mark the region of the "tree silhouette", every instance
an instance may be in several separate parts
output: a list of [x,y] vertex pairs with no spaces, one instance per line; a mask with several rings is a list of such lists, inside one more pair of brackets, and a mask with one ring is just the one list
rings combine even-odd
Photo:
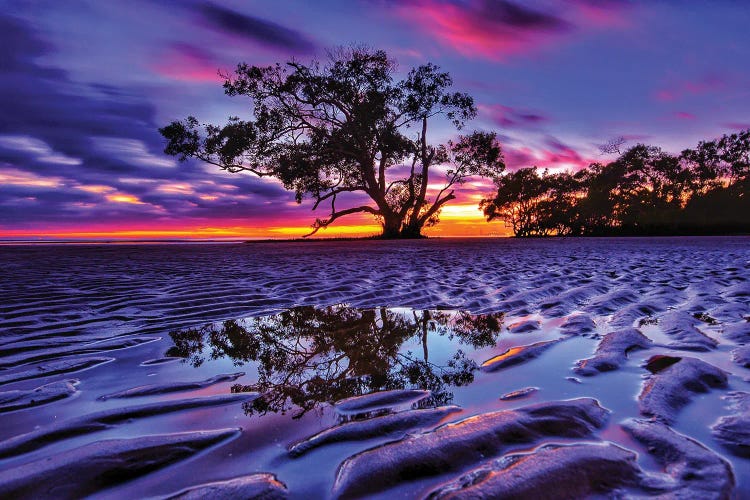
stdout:
[[656,147],[639,144],[629,149],[618,158],[609,168],[615,169],[619,175],[611,194],[614,204],[613,216],[623,232],[635,234],[641,232],[658,232],[667,230],[671,222],[676,220],[676,214],[682,207],[683,193],[688,194],[690,186],[689,171],[683,168],[677,157],[664,152]]
[[535,167],[519,169],[502,177],[496,181],[497,191],[494,197],[483,200],[481,205],[488,220],[499,219],[504,221],[517,236],[546,236],[552,234],[567,234],[572,231],[568,221],[573,218],[574,198],[576,191],[577,180],[571,175],[566,173],[552,174],[545,170],[540,177]]
[[[459,129],[477,114],[473,100],[468,94],[451,91],[451,76],[430,63],[411,69],[403,80],[395,80],[396,63],[383,52],[362,48],[333,50],[326,63],[303,64],[295,60],[267,67],[239,64],[234,75],[225,75],[224,87],[226,95],[250,97],[253,118],[249,121],[231,116],[225,126],[201,125],[194,116],[159,129],[168,142],[164,151],[183,160],[196,158],[232,172],[247,171],[259,176],[278,178],[286,188],[294,191],[298,204],[305,196],[314,200],[313,210],[326,205],[330,211],[326,217],[316,219],[310,235],[347,215],[364,213],[376,216],[382,224],[384,237],[420,238],[422,229],[436,223],[442,206],[455,198],[454,188],[470,176],[497,177],[504,169],[502,153],[494,133],[474,132],[443,144],[431,144],[428,140],[428,124],[441,119]],[[362,204],[363,195],[371,202]]]
[[516,236],[700,234],[750,233],[750,129],[709,141],[701,141],[695,149],[687,149],[678,156],[667,153],[656,147],[638,144],[621,153],[617,159],[607,164],[595,163],[575,173],[549,174],[546,170],[540,175],[534,166],[505,174],[495,181],[498,191],[481,203],[488,220],[497,218],[505,221]]
[[[446,404],[453,398],[447,387],[471,384],[477,365],[458,349],[444,365],[431,361],[428,346],[428,335],[448,336],[457,339],[458,343],[476,348],[494,345],[502,325],[503,314],[473,315],[441,311],[421,311],[401,312],[385,308],[359,309],[343,306],[320,308],[306,306],[294,308],[272,316],[249,319],[243,322],[225,321],[219,328],[213,325],[169,333],[175,345],[168,350],[168,355],[182,357],[195,366],[199,366],[207,359],[229,358],[238,366],[255,361],[258,366],[257,382],[249,385],[235,385],[234,391],[260,391],[264,396],[245,405],[246,413],[285,412],[295,408],[297,418],[322,403],[381,390],[412,388],[429,389],[432,394],[426,405]],[[403,351],[402,345],[410,340],[417,340],[421,345],[421,355]]]

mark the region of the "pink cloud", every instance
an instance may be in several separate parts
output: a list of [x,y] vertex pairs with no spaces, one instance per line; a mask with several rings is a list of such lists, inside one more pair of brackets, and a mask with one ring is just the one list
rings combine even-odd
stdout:
[[535,161],[535,156],[534,151],[527,147],[511,148],[507,146],[504,150],[505,163],[507,168],[513,170],[534,165]]
[[209,52],[189,44],[179,43],[170,46],[156,63],[151,66],[152,70],[160,76],[182,81],[201,83],[206,82],[213,83],[223,81],[219,75],[220,65]]
[[630,26],[630,19],[626,14],[624,10],[630,6],[625,2],[614,0],[577,0],[573,2],[577,8],[581,20],[583,24],[600,28],[622,28]]
[[396,5],[393,11],[399,17],[431,36],[439,43],[467,57],[501,61],[512,55],[529,53],[558,40],[560,35],[572,32],[574,27],[584,30],[629,26],[628,18],[624,15],[630,4],[616,0],[571,0],[560,9],[528,7],[526,2],[506,0],[408,0],[388,5]]
[[726,86],[726,81],[715,75],[709,75],[697,81],[678,81],[670,84],[661,89],[656,91],[655,98],[659,101],[666,102],[673,101],[684,98],[688,96],[701,95],[713,93],[723,90]]
[[692,120],[697,119],[695,115],[691,113],[683,111],[679,111],[674,113],[675,117],[681,120]]
[[743,130],[750,129],[750,122],[730,122],[722,124],[722,126],[730,129],[738,131]]
[[411,2],[399,3],[396,12],[398,16],[414,24],[435,38],[442,44],[467,57],[500,60],[511,54],[523,53],[543,42],[552,35],[567,28],[567,23],[554,15],[520,6],[504,0],[472,0],[467,3],[457,3],[447,0],[416,0]]
[[506,165],[509,170],[515,170],[521,168],[535,166],[543,169],[546,168],[560,170],[578,170],[587,166],[599,160],[592,158],[586,157],[573,148],[552,137],[548,137],[545,142],[547,147],[537,148],[532,148],[527,146],[517,147],[506,147],[504,150]]

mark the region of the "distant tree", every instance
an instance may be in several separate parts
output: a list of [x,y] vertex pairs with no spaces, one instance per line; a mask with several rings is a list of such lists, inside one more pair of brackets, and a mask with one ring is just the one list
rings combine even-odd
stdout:
[[532,236],[563,235],[572,233],[570,221],[574,218],[572,213],[576,191],[574,177],[567,173],[551,174],[545,170],[540,177],[536,167],[528,167],[504,175],[496,180],[497,191],[494,196],[483,200],[481,205],[488,220],[499,219],[504,221],[513,231],[516,236]]
[[726,135],[712,141],[701,141],[695,149],[688,149],[682,152],[681,159],[693,173],[694,192],[685,207],[683,217],[683,225],[695,232],[709,233],[722,232],[750,232],[750,128],[736,133]]
[[500,177],[496,182],[497,192],[481,203],[488,220],[503,219],[517,236],[579,235],[702,234],[745,233],[750,231],[750,129],[711,141],[701,141],[695,149],[687,149],[677,156],[665,152],[657,147],[639,144],[629,148],[608,164],[595,163],[575,173],[539,174],[536,168],[524,168]]
[[497,191],[494,197],[485,199],[480,203],[488,222],[497,219],[502,220],[507,227],[511,227],[516,236],[529,236],[536,235],[539,213],[537,209],[537,205],[544,195],[545,189],[535,167],[522,168],[514,172],[510,172],[496,180]]
[[571,223],[575,235],[603,235],[610,234],[617,223],[613,216],[615,212],[615,201],[611,195],[620,178],[620,166],[606,165],[599,163],[594,163],[587,168],[577,172],[574,176],[578,183],[581,194],[575,203],[575,218]]
[[628,232],[651,231],[662,231],[675,224],[677,215],[690,191],[690,172],[684,168],[677,157],[664,152],[658,147],[639,144],[628,149],[609,167],[618,173],[617,180],[610,194],[614,204],[613,214],[621,228]]
[[692,191],[699,194],[703,194],[716,188],[722,187],[727,177],[726,168],[720,162],[717,146],[715,141],[701,141],[695,149],[686,149],[681,153],[680,158],[684,165],[692,174]]
[[[459,129],[477,114],[473,100],[468,94],[451,91],[451,76],[430,63],[411,69],[403,80],[395,80],[396,63],[382,51],[353,47],[332,52],[327,63],[303,64],[295,60],[267,67],[239,64],[233,76],[225,76],[224,88],[227,95],[250,97],[253,118],[248,121],[231,116],[225,126],[201,125],[194,116],[159,129],[168,142],[164,151],[183,160],[196,158],[231,172],[247,171],[259,176],[278,178],[286,188],[294,191],[298,204],[305,196],[314,200],[313,210],[326,205],[330,211],[326,217],[316,219],[310,235],[349,214],[364,213],[376,216],[382,224],[384,238],[420,238],[422,229],[437,222],[441,208],[455,197],[453,188],[470,176],[497,177],[504,169],[503,155],[494,133],[474,132],[443,144],[433,144],[428,141],[428,125],[441,118]],[[360,198],[356,194],[365,195],[371,203],[340,206]]]
[[543,179],[546,185],[546,197],[539,203],[542,212],[541,225],[547,229],[548,233],[561,236],[572,235],[577,235],[581,233],[580,229],[575,224],[579,217],[577,205],[581,195],[579,178],[567,172],[550,174],[545,171]]
[[696,148],[683,151],[682,158],[691,163],[699,174],[708,181],[718,180],[730,185],[750,179],[750,128],[736,133],[725,135],[712,141],[701,141]]

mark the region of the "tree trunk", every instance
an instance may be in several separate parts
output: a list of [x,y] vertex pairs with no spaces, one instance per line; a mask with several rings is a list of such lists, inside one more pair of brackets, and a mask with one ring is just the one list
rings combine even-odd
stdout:
[[400,218],[396,215],[384,216],[382,238],[387,239],[393,239],[400,238],[401,234],[401,228],[402,222]]
[[407,239],[415,239],[425,237],[421,233],[422,226],[417,223],[413,223],[403,227],[401,231],[400,237]]
[[393,215],[388,217],[384,217],[382,239],[412,239],[425,238],[421,233],[422,225],[418,222],[405,225],[402,219],[397,215]]

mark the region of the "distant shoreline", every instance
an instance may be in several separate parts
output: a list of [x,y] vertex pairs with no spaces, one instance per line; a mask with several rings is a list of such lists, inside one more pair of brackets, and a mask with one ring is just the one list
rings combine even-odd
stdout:
[[61,245],[94,244],[222,244],[282,243],[296,243],[362,241],[408,241],[458,239],[497,239],[512,238],[512,236],[498,236],[482,235],[480,236],[436,236],[414,239],[382,239],[376,236],[358,237],[342,237],[320,238],[283,238],[245,239],[241,238],[233,239],[145,239],[132,240],[120,239],[85,240],[81,239],[61,240],[0,240],[0,246],[7,245]]
[[567,235],[525,236],[490,236],[486,235],[478,236],[434,236],[426,238],[412,239],[381,239],[377,237],[339,237],[306,239],[302,238],[266,239],[241,239],[223,240],[211,239],[207,240],[189,239],[120,240],[0,240],[0,246],[56,246],[97,245],[179,245],[190,244],[194,245],[209,244],[257,244],[280,243],[320,243],[343,242],[398,242],[472,239],[473,240],[485,239],[534,240],[561,240],[623,238],[627,239],[644,238],[648,239],[657,238],[703,238],[726,237],[749,237],[750,233],[699,233],[695,234],[618,234],[575,236]]

